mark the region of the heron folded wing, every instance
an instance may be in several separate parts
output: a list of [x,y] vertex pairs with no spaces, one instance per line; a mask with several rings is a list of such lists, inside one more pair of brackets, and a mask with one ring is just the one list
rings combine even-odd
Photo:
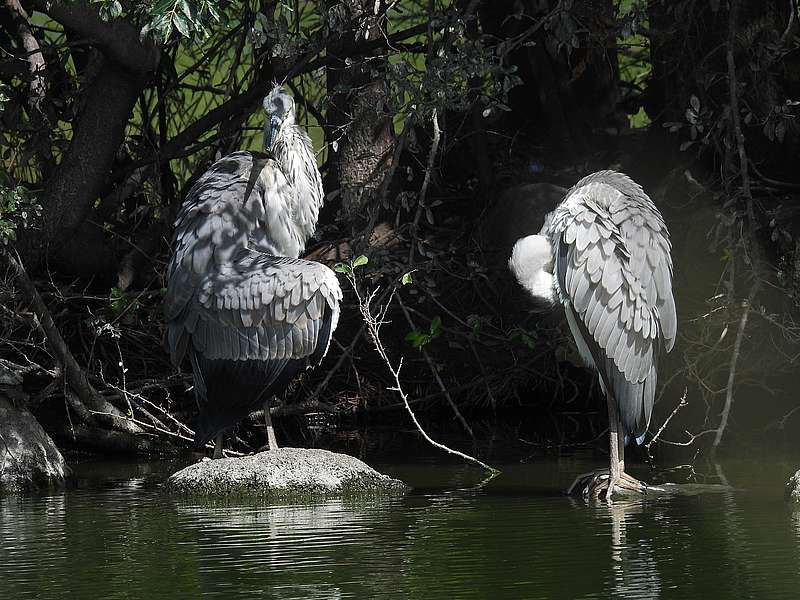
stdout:
[[[189,328],[189,318],[182,319],[196,350],[207,359],[260,360],[284,360],[305,358],[319,355],[318,360],[323,357],[338,319],[341,291],[334,273],[324,265],[306,260],[272,256],[260,253],[245,252],[236,260],[233,267],[209,276],[203,281],[196,301],[188,310],[197,312],[198,317],[193,327]],[[261,302],[260,308],[249,308],[255,305],[253,297],[258,297]]]
[[646,430],[655,396],[655,378],[658,349],[663,344],[668,352],[674,342],[677,323],[672,288],[672,268],[669,237],[661,215],[640,187],[624,175],[612,172],[600,172],[583,179],[570,190],[561,206],[554,211],[549,233],[556,251],[555,273],[559,294],[566,307],[571,330],[579,347],[587,349],[606,389],[617,401],[622,419],[628,431],[638,436]]

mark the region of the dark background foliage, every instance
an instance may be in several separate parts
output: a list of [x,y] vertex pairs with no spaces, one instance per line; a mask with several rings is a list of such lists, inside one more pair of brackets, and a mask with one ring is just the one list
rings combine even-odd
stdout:
[[[318,153],[328,199],[307,255],[333,266],[363,255],[370,261],[357,269],[359,286],[381,289],[379,300],[399,288],[389,308],[385,342],[397,357],[405,355],[404,382],[415,406],[429,421],[485,442],[502,422],[510,437],[545,447],[592,442],[604,428],[591,378],[576,362],[559,319],[532,312],[504,269],[510,246],[518,236],[534,232],[560,192],[526,184],[547,182],[567,187],[592,170],[614,166],[640,178],[658,203],[658,189],[682,189],[687,199],[702,198],[682,211],[704,225],[694,251],[715,253],[713,283],[682,305],[692,285],[675,278],[684,334],[679,354],[661,371],[665,389],[653,433],[677,405],[684,389],[696,408],[675,419],[673,440],[697,446],[722,435],[738,388],[781,385],[765,379],[747,323],[759,322],[758,340],[779,340],[770,375],[793,373],[798,331],[793,322],[800,270],[797,248],[800,75],[797,8],[793,0],[695,0],[375,1],[159,0],[155,2],[6,0],[0,15],[0,234],[4,265],[0,287],[0,358],[4,372],[19,376],[0,380],[2,393],[27,406],[63,445],[142,452],[185,443],[193,409],[188,374],[174,372],[160,346],[163,328],[160,307],[173,218],[189,184],[225,153],[261,146],[261,99],[275,80],[291,89]],[[364,423],[406,427],[384,363],[373,353],[350,295],[331,351],[322,368],[301,378],[275,413],[285,417],[281,427],[299,444],[321,435],[364,449]],[[783,430],[794,412],[779,402],[761,415],[764,431]],[[244,451],[260,446],[263,433],[252,422],[240,428],[235,446]],[[687,262],[678,265],[685,275],[700,267]]]

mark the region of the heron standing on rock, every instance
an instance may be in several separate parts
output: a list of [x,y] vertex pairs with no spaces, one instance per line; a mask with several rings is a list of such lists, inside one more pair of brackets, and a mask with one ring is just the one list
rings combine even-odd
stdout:
[[167,325],[166,346],[176,367],[187,353],[192,365],[195,395],[199,407],[194,443],[199,449],[215,437],[214,458],[222,457],[223,432],[263,405],[270,450],[277,448],[269,407],[271,397],[279,393],[305,368],[319,364],[325,355],[338,320],[341,291],[335,274],[322,264],[297,258],[315,229],[324,196],[321,179],[309,137],[295,121],[294,99],[277,85],[262,102],[267,118],[264,134],[265,153],[237,151],[217,161],[190,189],[177,217],[172,256],[167,270],[167,289],[164,304]]
[[568,492],[579,491],[585,496],[610,498],[616,489],[641,493],[646,492],[647,486],[625,473],[624,446],[631,438],[641,445],[649,424],[655,397],[659,352],[673,348],[677,327],[676,311],[672,291],[672,265],[669,235],[662,216],[643,189],[626,175],[612,171],[600,171],[584,178],[568,191],[563,201],[546,218],[541,233],[521,238],[514,246],[509,265],[520,284],[535,298],[551,306],[562,305],[579,353],[586,364],[597,372],[608,406],[610,445],[610,469],[579,476]]

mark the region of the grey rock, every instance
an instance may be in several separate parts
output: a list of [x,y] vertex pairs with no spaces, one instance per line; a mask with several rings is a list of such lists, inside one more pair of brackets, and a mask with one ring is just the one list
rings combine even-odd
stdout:
[[358,459],[351,456],[318,449],[282,448],[244,457],[201,461],[185,468],[169,477],[165,485],[165,491],[174,494],[213,497],[254,496],[272,499],[294,499],[341,496],[345,497],[394,496],[402,495],[410,489],[402,482],[379,473]]
[[0,493],[16,492],[62,484],[67,469],[63,457],[57,447],[32,414],[26,408],[15,406],[0,389]]
[[785,497],[786,501],[800,506],[800,469],[787,481],[785,488]]

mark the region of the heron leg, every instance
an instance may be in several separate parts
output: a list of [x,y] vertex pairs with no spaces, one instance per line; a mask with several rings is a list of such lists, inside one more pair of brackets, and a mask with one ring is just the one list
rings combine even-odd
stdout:
[[609,422],[609,445],[610,467],[610,476],[607,489],[605,492],[605,500],[610,501],[614,491],[615,486],[619,485],[621,475],[624,471],[624,436],[620,435],[621,431],[620,422],[615,400],[607,396],[607,402]]
[[213,459],[223,458],[223,433],[219,432],[215,439],[214,451],[213,455]]
[[607,398],[607,403],[609,418],[609,469],[603,469],[583,474],[578,476],[567,491],[568,495],[580,495],[587,500],[603,499],[610,503],[614,492],[646,494],[648,486],[629,475],[625,472],[624,451],[624,434],[614,399]]
[[269,450],[277,450],[279,447],[277,443],[275,434],[271,419],[270,410],[270,401],[269,399],[264,402],[264,412],[267,436],[268,446]]

